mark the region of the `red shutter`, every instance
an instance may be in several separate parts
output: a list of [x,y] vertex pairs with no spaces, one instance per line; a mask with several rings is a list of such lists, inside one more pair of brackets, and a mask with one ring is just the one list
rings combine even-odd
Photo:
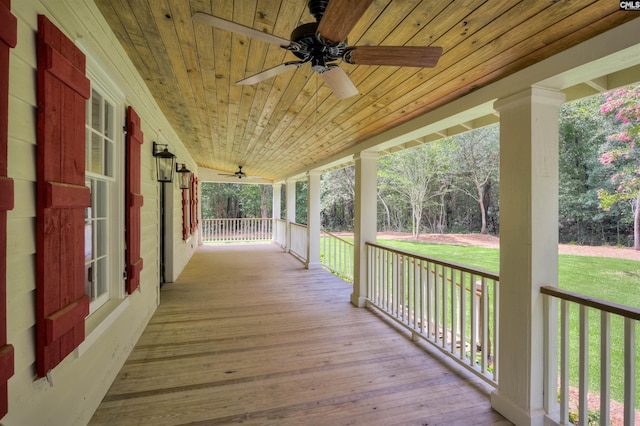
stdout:
[[187,240],[189,236],[189,207],[188,198],[189,194],[188,189],[182,189],[182,216],[183,222],[182,220],[183,225],[182,229],[183,233],[183,240]]
[[191,233],[194,234],[196,233],[198,222],[197,212],[198,196],[198,180],[192,172],[191,177],[191,181],[190,185],[191,193],[190,201],[191,205]]
[[126,247],[125,259],[127,267],[127,292],[131,295],[140,285],[140,273],[143,268],[143,260],[140,255],[141,249],[141,208],[143,204],[143,197],[141,193],[141,174],[140,170],[141,154],[141,148],[144,136],[141,130],[140,118],[130,105],[127,111],[126,174],[126,194],[127,198],[126,217]]
[[10,48],[15,47],[17,40],[17,21],[10,11],[10,0],[0,0],[0,194],[3,194],[0,198],[0,419],[8,412],[8,379],[14,374],[14,353],[13,346],[7,343],[7,319],[6,276],[7,234],[7,211],[13,209],[14,196],[12,179],[8,178],[7,168],[8,146],[8,99],[9,65]]
[[44,16],[40,15],[38,19],[37,53],[38,57],[38,85],[37,206],[37,374],[41,377],[58,364],[84,340],[84,321],[89,312],[89,299],[85,292],[84,261],[84,220],[85,208],[90,206],[90,191],[85,185],[85,114],[86,100],[90,95],[90,82],[85,76],[85,58],[81,51]]

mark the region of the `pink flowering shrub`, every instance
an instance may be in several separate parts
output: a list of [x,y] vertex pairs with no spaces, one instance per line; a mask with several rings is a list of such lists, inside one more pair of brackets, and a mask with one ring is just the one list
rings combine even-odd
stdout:
[[621,123],[621,130],[608,136],[608,150],[602,153],[599,159],[600,163],[611,167],[612,171],[611,181],[615,188],[613,194],[601,188],[598,192],[598,196],[601,208],[608,211],[614,203],[627,201],[631,203],[634,219],[635,248],[640,250],[640,150],[638,146],[640,139],[640,86],[632,86],[605,93],[605,103],[601,105],[600,109],[603,114],[614,116],[617,121]]

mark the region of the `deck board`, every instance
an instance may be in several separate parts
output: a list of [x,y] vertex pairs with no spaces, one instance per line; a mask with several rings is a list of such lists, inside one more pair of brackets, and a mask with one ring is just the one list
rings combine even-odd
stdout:
[[371,425],[510,424],[490,407],[487,385],[467,372],[454,370],[451,364],[411,341],[407,333],[390,325],[373,312],[349,304],[351,285],[323,270],[305,270],[301,263],[274,245],[239,246],[204,246],[199,249],[176,282],[165,286],[161,292],[161,304],[91,421],[90,425],[217,425],[221,424],[334,425],[361,424]]

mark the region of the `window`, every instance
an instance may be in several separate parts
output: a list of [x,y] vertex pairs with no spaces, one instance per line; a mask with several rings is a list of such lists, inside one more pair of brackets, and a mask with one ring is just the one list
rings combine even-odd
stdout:
[[182,238],[185,242],[189,239],[190,235],[190,212],[191,208],[190,204],[189,189],[181,189],[182,195],[182,218],[183,220],[182,225],[182,229],[183,233]]
[[117,117],[116,111],[124,111],[124,108],[109,91],[101,81],[89,72],[92,83],[91,97],[86,104],[86,119],[85,123],[86,133],[86,186],[91,190],[91,206],[85,210],[85,291],[90,300],[90,312],[93,313],[111,299],[123,298],[123,274],[124,266],[122,253],[123,207],[121,201],[123,197],[123,135],[118,129],[123,128],[123,118]]

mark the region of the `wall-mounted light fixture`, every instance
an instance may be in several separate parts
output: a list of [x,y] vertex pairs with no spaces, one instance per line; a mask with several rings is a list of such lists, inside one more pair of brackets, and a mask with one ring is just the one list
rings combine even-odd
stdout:
[[189,189],[191,177],[191,170],[187,169],[185,164],[183,162],[180,169],[178,168],[178,164],[176,164],[176,171],[179,175],[178,176],[178,181],[180,189]]
[[168,151],[168,144],[159,144],[154,141],[153,144],[153,155],[156,159],[157,165],[157,182],[172,182],[173,178],[174,165],[176,160],[176,156]]

